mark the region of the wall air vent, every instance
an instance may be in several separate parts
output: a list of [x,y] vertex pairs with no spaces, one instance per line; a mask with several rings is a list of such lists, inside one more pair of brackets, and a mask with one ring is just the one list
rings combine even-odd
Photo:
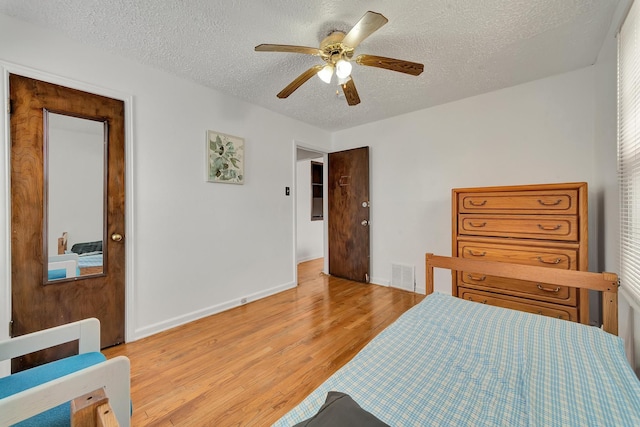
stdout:
[[411,291],[415,291],[415,268],[413,265],[392,263],[392,269],[391,286],[402,289]]

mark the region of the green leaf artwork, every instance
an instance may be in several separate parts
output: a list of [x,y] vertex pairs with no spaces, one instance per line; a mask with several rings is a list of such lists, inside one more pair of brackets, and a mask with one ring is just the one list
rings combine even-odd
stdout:
[[218,182],[240,184],[244,184],[244,140],[241,138],[212,131],[207,131],[207,170],[209,182]]

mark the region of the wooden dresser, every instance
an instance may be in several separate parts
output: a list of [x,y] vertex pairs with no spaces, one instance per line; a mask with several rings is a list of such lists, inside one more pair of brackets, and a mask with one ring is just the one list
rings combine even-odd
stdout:
[[[588,191],[586,182],[555,184],[452,189],[452,248],[453,256],[491,261],[500,261],[562,269],[588,271],[588,210],[587,197]],[[519,281],[519,291],[513,288],[513,280],[509,281],[502,278],[477,274],[471,271],[453,272],[452,294],[464,299],[589,324],[588,291],[533,282]]]

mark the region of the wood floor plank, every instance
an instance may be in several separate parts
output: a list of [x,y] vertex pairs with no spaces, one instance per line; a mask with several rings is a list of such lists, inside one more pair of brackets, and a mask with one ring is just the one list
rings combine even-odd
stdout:
[[393,288],[358,283],[322,275],[323,259],[300,263],[296,288],[130,343],[104,350],[108,358],[125,354],[131,361],[131,390],[133,405],[132,426],[269,426],[288,411],[333,373],[347,362],[374,337],[404,312],[422,300],[424,296]]

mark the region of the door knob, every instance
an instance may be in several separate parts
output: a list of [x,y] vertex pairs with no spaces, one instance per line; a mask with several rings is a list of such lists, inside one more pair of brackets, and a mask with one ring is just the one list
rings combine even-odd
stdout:
[[123,236],[121,234],[115,233],[111,235],[111,239],[116,242],[119,242],[123,240]]
[[361,225],[363,226],[367,226],[369,225],[369,221],[365,219],[366,220],[362,220]]

